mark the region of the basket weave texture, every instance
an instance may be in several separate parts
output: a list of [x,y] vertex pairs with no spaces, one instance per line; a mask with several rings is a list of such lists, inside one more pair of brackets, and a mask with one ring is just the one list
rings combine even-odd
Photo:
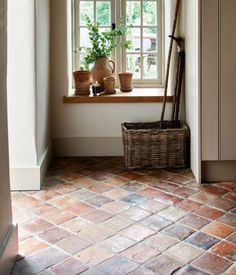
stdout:
[[160,122],[148,123],[122,123],[122,130],[124,150],[125,162],[126,167],[130,169],[141,168],[184,168],[189,166],[189,129],[183,122],[179,122],[178,128],[171,129],[171,123],[168,121],[164,121],[163,124],[162,129],[160,129]]

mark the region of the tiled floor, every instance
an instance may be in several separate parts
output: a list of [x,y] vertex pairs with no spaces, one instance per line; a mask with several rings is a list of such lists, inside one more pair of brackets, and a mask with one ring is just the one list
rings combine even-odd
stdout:
[[130,274],[134,275],[153,274],[236,274],[236,183],[221,183],[199,186],[194,179],[192,173],[188,170],[142,170],[131,172],[124,169],[122,158],[57,158],[53,163],[46,177],[44,185],[41,192],[12,192],[14,218],[19,224],[20,252],[26,258],[17,262],[11,274],[16,275],[38,274],[45,275],[50,274],[71,275],[80,274],[95,275],[112,274],[117,275]]

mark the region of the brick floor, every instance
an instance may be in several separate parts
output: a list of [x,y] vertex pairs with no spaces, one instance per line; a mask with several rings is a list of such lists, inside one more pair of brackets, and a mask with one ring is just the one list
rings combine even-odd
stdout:
[[117,275],[182,274],[235,274],[236,246],[236,182],[226,182],[200,186],[196,182],[190,170],[186,169],[164,169],[132,171],[125,170],[122,158],[107,157],[101,158],[91,158],[56,158],[52,163],[45,178],[41,191],[35,192],[12,192],[13,210],[14,221],[19,223],[19,245],[20,253],[26,257],[17,262],[13,268],[12,275],[45,274],[59,274],[70,275],[77,274],[98,275],[113,274]]

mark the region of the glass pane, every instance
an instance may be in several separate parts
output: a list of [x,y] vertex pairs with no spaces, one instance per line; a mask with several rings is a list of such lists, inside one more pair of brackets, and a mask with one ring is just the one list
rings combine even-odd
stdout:
[[93,5],[93,1],[80,1],[80,24],[81,26],[85,26],[86,24],[86,16],[88,16],[92,21],[94,16]]
[[141,59],[140,55],[136,54],[127,54],[126,59],[126,70],[133,73],[133,78],[136,79],[140,79],[141,75]]
[[136,26],[141,24],[141,12],[140,1],[126,1],[126,17],[127,25],[131,25]]
[[157,14],[156,1],[144,1],[143,4],[143,25],[156,25],[157,23]]
[[80,47],[91,47],[90,39],[89,38],[89,32],[87,28],[80,28]]
[[97,2],[96,3],[96,20],[103,26],[110,26],[111,24],[111,18],[110,5],[110,1],[99,1]]
[[156,54],[151,54],[152,53],[148,54],[144,54],[143,57],[143,77],[147,79],[156,79],[157,77],[157,58]]
[[131,48],[126,52],[140,52],[141,50],[141,40],[140,38],[141,32],[140,28],[131,28],[130,27],[129,32],[126,39],[131,41],[132,43]]
[[157,51],[157,29],[155,28],[144,28],[143,31],[143,51]]

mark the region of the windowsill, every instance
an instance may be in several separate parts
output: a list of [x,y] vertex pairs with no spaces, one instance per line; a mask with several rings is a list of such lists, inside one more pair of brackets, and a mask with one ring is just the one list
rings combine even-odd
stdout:
[[[98,96],[80,96],[76,95],[66,96],[63,97],[63,103],[68,103],[72,104],[74,103],[78,104],[83,103],[158,103],[163,102],[163,97],[164,89],[162,88],[134,88],[132,92],[125,93],[120,91],[119,89],[116,89],[117,93],[115,94],[107,95],[109,94],[102,94]],[[167,102],[172,102],[173,100],[173,96],[167,96]]]

